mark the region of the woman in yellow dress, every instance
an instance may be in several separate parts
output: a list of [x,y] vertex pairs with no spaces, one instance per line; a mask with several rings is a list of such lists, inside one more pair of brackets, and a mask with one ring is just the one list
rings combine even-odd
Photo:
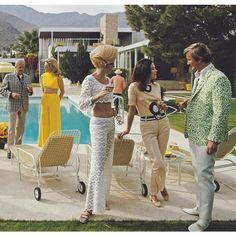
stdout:
[[[61,78],[57,60],[53,58],[50,58],[45,61],[44,67],[46,72],[41,75],[41,85],[43,92],[41,103],[41,111],[40,116],[39,131],[38,146],[41,147],[44,145],[48,137],[52,132],[56,130],[60,130],[61,126],[60,115],[60,101],[64,94],[64,84],[62,78]],[[60,92],[58,96],[58,91]]]

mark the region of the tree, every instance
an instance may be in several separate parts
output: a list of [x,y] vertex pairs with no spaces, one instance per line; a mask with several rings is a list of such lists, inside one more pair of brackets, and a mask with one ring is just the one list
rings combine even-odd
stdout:
[[38,30],[36,29],[31,30],[33,31],[26,31],[23,33],[17,36],[16,41],[17,42],[13,45],[13,49],[16,50],[18,58],[19,57],[23,57],[27,56],[28,53],[37,54],[39,49]]
[[36,29],[31,30],[33,31],[26,31],[22,34],[21,34],[16,38],[16,42],[12,47],[16,52],[16,57],[24,57],[26,64],[26,73],[30,75],[32,79],[32,81],[35,81],[37,76],[36,77],[35,72],[37,68],[38,59],[37,55],[38,53],[39,47],[38,30]]
[[81,83],[86,75],[88,74],[90,69],[92,68],[92,64],[89,57],[89,53],[87,51],[87,45],[82,43],[83,42],[79,42],[77,52],[75,53],[68,51],[67,50],[61,59],[60,57],[60,67],[62,71],[63,76],[67,77],[74,83],[79,81]]
[[167,63],[174,65],[185,62],[183,55],[183,49],[190,44],[196,42],[202,42],[207,44],[212,50],[215,65],[226,74],[234,85],[234,95],[236,92],[236,17],[236,5],[196,5],[146,5],[140,6],[128,5],[125,7],[126,11],[125,13],[128,23],[133,30],[143,30],[150,43],[147,52],[150,56],[159,57]]

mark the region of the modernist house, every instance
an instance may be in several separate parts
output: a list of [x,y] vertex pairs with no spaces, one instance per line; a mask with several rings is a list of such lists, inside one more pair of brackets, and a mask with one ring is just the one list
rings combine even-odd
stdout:
[[[39,52],[38,56],[41,61],[51,56],[52,49],[54,48],[57,53],[57,58],[60,62],[60,54],[68,50],[74,53],[77,49],[77,44],[79,41],[86,42],[88,46],[88,51],[90,51],[95,47],[100,44],[108,44],[113,45],[117,47],[119,52],[119,56],[116,62],[116,66],[129,69],[132,64],[131,61],[132,58],[137,58],[134,48],[136,46],[128,46],[130,45],[134,45],[138,46],[142,45],[141,41],[145,40],[145,44],[147,44],[147,39],[146,41],[143,32],[135,32],[130,28],[122,28],[118,27],[118,16],[114,14],[105,14],[100,21],[100,26],[93,28],[47,28],[44,27],[39,29]],[[129,53],[134,50],[134,54]]]

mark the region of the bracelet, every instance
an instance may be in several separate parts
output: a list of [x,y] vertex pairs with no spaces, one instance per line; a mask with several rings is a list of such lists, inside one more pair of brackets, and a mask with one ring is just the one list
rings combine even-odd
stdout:
[[94,98],[92,96],[89,100],[89,105],[91,106],[93,103],[92,99]]

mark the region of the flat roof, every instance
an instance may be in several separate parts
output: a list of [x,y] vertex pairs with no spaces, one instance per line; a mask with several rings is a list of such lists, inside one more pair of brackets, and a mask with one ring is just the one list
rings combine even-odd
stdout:
[[[51,37],[51,33],[53,33],[53,37],[68,37],[66,38],[72,37],[70,38],[78,37],[78,34],[81,38],[81,34],[84,37],[95,37],[98,35],[100,35],[100,27],[88,27],[84,28],[78,27],[43,27],[39,28],[39,34],[38,32],[39,38],[49,38]],[[118,33],[131,33],[133,32],[131,28],[120,28],[119,26],[118,31]]]
[[134,49],[139,48],[143,46],[147,46],[149,44],[150,40],[148,39],[141,41],[136,43],[125,46],[122,46],[118,48],[118,52],[121,53],[127,51],[133,50]]

